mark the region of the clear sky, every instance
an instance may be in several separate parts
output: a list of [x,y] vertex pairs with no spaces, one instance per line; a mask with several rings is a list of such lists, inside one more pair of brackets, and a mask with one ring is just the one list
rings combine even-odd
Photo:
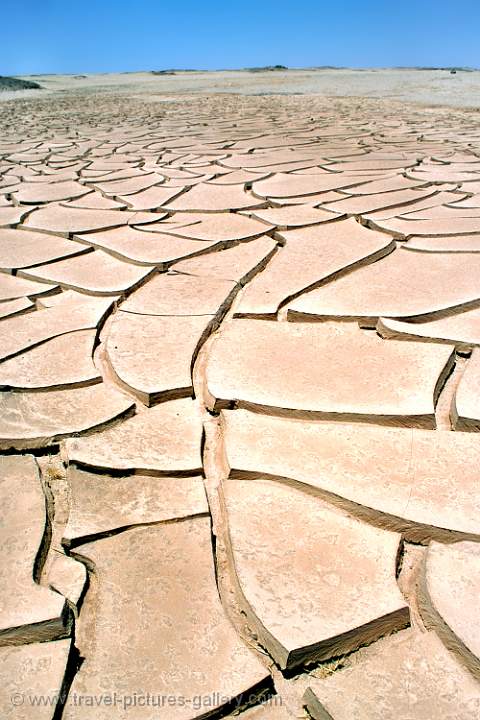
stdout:
[[323,65],[362,67],[408,66],[480,66],[480,0],[286,0],[52,0],[0,0],[0,74],[85,73],[181,68],[212,69],[281,64],[293,67]]

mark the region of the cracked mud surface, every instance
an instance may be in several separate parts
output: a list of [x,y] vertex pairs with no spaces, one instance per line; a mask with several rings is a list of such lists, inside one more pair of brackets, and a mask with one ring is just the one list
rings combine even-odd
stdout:
[[480,128],[475,112],[400,107],[394,103],[312,97],[181,96],[156,104],[140,97],[73,95],[48,100],[26,99],[2,104],[0,119],[0,486],[1,497],[0,716],[13,720],[199,719],[239,717],[246,720],[478,719],[480,708],[480,625],[477,604],[480,581],[480,502],[478,490],[480,395]]

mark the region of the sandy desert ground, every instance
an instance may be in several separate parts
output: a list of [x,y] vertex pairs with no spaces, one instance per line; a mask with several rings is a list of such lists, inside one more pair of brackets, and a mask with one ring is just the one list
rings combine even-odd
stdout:
[[[209,72],[186,72],[176,71],[174,75],[155,75],[149,72],[85,75],[53,75],[23,76],[23,79],[36,81],[42,86],[44,95],[70,92],[121,93],[129,96],[149,94],[150,99],[162,98],[163,93],[186,94],[238,93],[247,95],[268,94],[316,94],[333,97],[367,97],[420,103],[428,105],[444,105],[456,107],[480,107],[480,71],[462,71],[452,74],[447,70],[383,69],[291,69],[269,72],[251,72],[238,70]],[[0,100],[19,98],[18,93],[0,93]],[[35,97],[36,91],[21,91],[23,97]]]
[[[361,74],[373,97],[326,97],[321,94],[291,95],[315,82],[312,74],[248,78],[247,95],[245,74],[84,78],[74,92],[71,78],[39,78],[50,89],[4,102],[0,108],[0,564],[0,717],[12,720],[197,720],[208,717],[247,720],[478,720],[480,713],[480,500],[478,490],[480,403],[480,128],[478,112],[466,108],[476,93],[477,74],[438,75],[438,88],[416,85],[407,72],[386,92],[382,74]],[[328,95],[349,94],[328,72],[321,87]],[[364,92],[351,74],[350,92]],[[440,106],[422,106],[433,93]],[[416,105],[399,101],[412,93]]]

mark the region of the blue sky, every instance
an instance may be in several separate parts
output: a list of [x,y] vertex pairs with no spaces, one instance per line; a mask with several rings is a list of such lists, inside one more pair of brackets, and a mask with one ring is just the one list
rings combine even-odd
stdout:
[[173,68],[213,69],[282,64],[290,66],[335,65],[362,67],[403,66],[480,66],[480,0],[449,1],[445,0],[245,0],[234,2],[227,0],[61,0],[1,0],[0,74],[113,72]]

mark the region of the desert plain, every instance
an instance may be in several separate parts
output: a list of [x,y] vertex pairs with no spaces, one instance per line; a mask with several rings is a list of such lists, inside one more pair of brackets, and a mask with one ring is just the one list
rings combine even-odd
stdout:
[[420,70],[362,71],[282,71],[36,77],[43,89],[0,93],[0,570],[0,717],[10,720],[198,720],[212,717],[245,720],[475,720],[480,715],[480,494],[480,170],[479,73]]

